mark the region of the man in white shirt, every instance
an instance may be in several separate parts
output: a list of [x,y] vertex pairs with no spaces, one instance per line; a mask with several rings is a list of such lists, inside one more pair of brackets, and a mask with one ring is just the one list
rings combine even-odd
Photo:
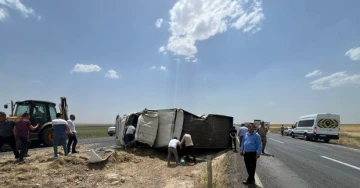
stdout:
[[126,128],[126,132],[124,137],[125,145],[127,146],[130,142],[134,140],[135,136],[135,132],[136,130],[135,126],[131,125],[128,125]]
[[168,167],[170,164],[171,155],[173,154],[175,157],[176,164],[179,164],[177,149],[177,145],[178,147],[179,145],[181,150],[181,144],[179,140],[178,141],[177,137],[174,137],[174,138],[170,140],[168,147],[168,159],[167,157],[168,163]]
[[241,146],[242,141],[244,137],[248,131],[248,128],[244,125],[246,124],[241,124],[241,128],[239,129],[238,134],[240,145]]
[[[71,114],[70,116],[70,120],[67,120],[67,122],[69,126],[70,130],[69,139],[67,147],[68,153],[70,153],[70,147],[72,150],[71,149],[71,153],[79,153],[76,150],[77,139],[75,125],[73,121],[75,121],[76,118],[75,115]],[[72,144],[72,148],[71,147]]]
[[184,144],[185,143],[186,160],[188,163],[189,159],[189,155],[192,155],[195,164],[197,163],[194,150],[193,142],[190,134],[184,133],[184,135],[181,140],[181,144]]
[[52,120],[52,125],[54,129],[54,141],[53,145],[54,151],[54,158],[57,158],[58,156],[58,143],[60,142],[63,147],[65,155],[66,157],[68,154],[68,152],[66,142],[66,133],[70,133],[70,130],[67,121],[65,121],[63,116],[61,113],[57,113],[56,115],[56,119]]

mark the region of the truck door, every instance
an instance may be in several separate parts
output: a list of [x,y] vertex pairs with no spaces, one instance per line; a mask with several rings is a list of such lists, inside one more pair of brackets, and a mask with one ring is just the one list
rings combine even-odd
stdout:
[[317,124],[318,130],[320,130],[321,131],[317,134],[337,135],[338,134],[339,122],[336,118],[333,117],[329,114],[328,114],[321,116],[318,120]]

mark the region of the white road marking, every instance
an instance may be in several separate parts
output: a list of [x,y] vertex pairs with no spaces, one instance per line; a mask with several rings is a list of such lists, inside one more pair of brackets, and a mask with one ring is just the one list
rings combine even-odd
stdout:
[[[258,187],[263,188],[262,182],[260,180],[256,172],[255,174],[255,183]],[[239,139],[237,136],[236,139],[238,143],[239,145],[240,143]]]
[[332,146],[339,147],[352,150],[355,151],[360,151],[359,149],[351,148],[343,146],[331,144],[328,145]]
[[353,165],[351,165],[340,161],[324,156],[320,156],[322,157],[329,160],[339,163],[344,165],[355,169],[360,170],[360,168]]
[[283,144],[284,142],[279,141],[271,138],[269,138],[269,139]]
[[255,174],[255,183],[258,187],[263,188],[262,182],[260,180],[256,172]]

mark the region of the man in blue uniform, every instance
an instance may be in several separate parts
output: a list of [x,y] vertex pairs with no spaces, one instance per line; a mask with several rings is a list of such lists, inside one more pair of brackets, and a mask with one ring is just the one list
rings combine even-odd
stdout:
[[244,156],[244,159],[246,167],[248,173],[248,177],[246,181],[243,182],[243,184],[254,184],[255,182],[255,177],[256,163],[262,152],[262,144],[260,135],[258,133],[254,132],[255,128],[255,124],[251,123],[250,122],[248,129],[248,131],[244,137],[241,146],[240,151],[241,149],[241,156]]

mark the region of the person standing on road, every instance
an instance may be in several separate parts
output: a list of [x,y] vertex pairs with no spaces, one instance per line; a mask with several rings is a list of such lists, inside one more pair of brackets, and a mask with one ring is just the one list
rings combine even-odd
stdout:
[[124,135],[125,146],[127,146],[130,142],[134,140],[135,136],[136,129],[135,126],[131,125],[128,125],[126,128],[125,133],[126,131],[125,137]]
[[168,159],[167,157],[168,163],[167,163],[169,167],[170,163],[170,160],[172,155],[174,155],[177,166],[179,163],[177,150],[177,146],[180,146],[180,150],[181,148],[181,144],[179,140],[178,141],[177,137],[174,137],[174,138],[170,140],[168,147]]
[[22,116],[22,119],[16,122],[13,130],[16,140],[20,140],[21,144],[21,150],[19,156],[19,162],[24,162],[24,158],[27,153],[28,149],[29,137],[29,131],[32,130],[36,130],[39,126],[39,124],[38,123],[35,127],[31,125],[29,112],[28,114],[26,111]]
[[242,144],[240,150],[241,151],[240,156],[244,156],[244,160],[246,167],[248,175],[248,179],[244,181],[243,184],[254,184],[255,182],[255,176],[256,166],[257,160],[260,156],[262,148],[261,145],[261,138],[259,134],[254,131],[255,129],[255,124],[251,123],[249,125],[248,131],[245,136],[242,142]]
[[[67,120],[67,122],[69,126],[70,131],[68,145],[67,144],[67,149],[68,153],[70,153],[70,149],[73,149],[71,151],[72,155],[74,153],[79,153],[76,150],[77,139],[75,125],[73,121],[75,121],[76,118],[75,115],[71,114],[70,116],[70,120]],[[71,147],[72,144],[72,148]]]
[[194,160],[194,164],[197,164],[197,161],[195,155],[193,143],[192,139],[190,134],[184,133],[184,134],[181,140],[181,145],[185,143],[186,160],[188,163],[189,159],[189,155],[191,155],[192,156]]
[[234,125],[230,130],[231,131],[229,131],[232,142],[232,143],[234,146],[234,151],[236,152],[237,151],[236,148],[236,135],[237,131]]
[[16,140],[15,138],[13,128],[14,130],[15,122],[13,121],[9,121],[6,119],[6,115],[4,112],[0,112],[0,150],[4,144],[8,144],[11,148],[13,151],[15,158],[15,159],[19,159],[19,152],[16,145]]
[[59,142],[60,142],[63,148],[66,157],[68,154],[68,153],[66,141],[67,137],[66,135],[70,133],[70,130],[67,121],[65,121],[63,116],[61,113],[57,113],[56,115],[56,119],[52,120],[52,125],[54,129],[54,140],[53,144],[54,152],[54,158],[57,158],[58,156],[58,146]]
[[240,144],[239,145],[241,146],[242,141],[244,137],[248,131],[248,128],[244,125],[246,124],[241,124],[241,128],[239,129],[238,134]]
[[283,137],[284,131],[284,126],[282,125],[280,129],[281,129],[281,134]]
[[260,135],[262,143],[262,153],[265,154],[265,149],[267,142],[267,134],[268,130],[264,125],[264,121],[261,121],[261,126],[262,127],[258,128],[257,133]]

